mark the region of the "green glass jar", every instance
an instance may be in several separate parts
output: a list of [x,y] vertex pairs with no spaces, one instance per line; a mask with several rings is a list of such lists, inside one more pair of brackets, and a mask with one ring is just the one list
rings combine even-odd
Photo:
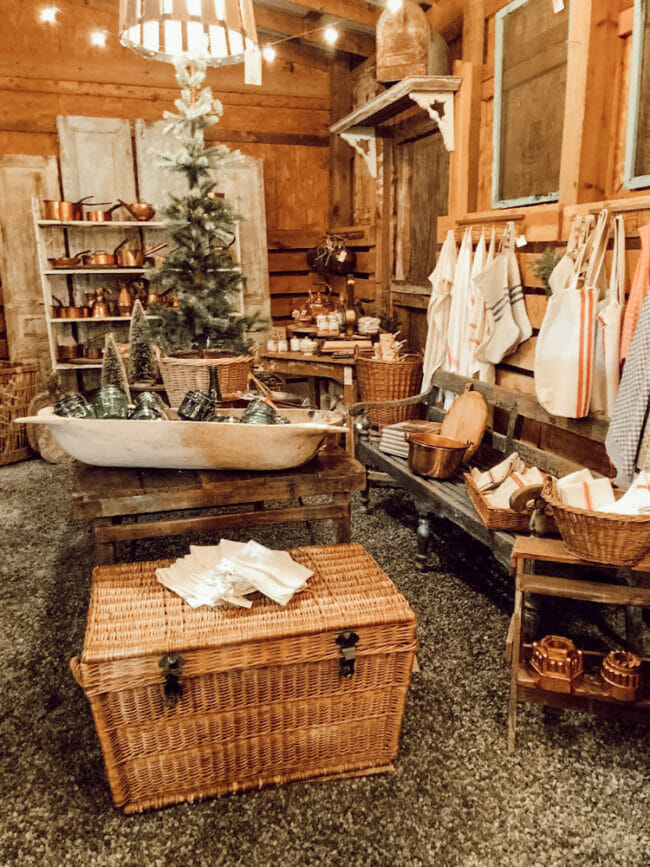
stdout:
[[255,398],[249,404],[244,414],[239,421],[244,424],[274,424],[277,414],[276,410],[271,402],[261,398]]
[[155,392],[145,391],[138,394],[135,400],[135,406],[128,416],[131,419],[147,420],[164,419],[169,419],[164,406],[158,395]]
[[58,416],[64,417],[87,418],[94,418],[95,414],[92,406],[88,404],[82,395],[78,393],[69,393],[61,397],[54,405],[54,413]]
[[125,393],[120,389],[112,385],[108,385],[100,388],[97,392],[93,402],[93,406],[96,418],[101,419],[126,419],[128,415],[128,401]]
[[208,394],[197,390],[192,390],[187,393],[178,409],[178,415],[180,419],[190,421],[206,421],[212,417],[214,410],[214,402]]

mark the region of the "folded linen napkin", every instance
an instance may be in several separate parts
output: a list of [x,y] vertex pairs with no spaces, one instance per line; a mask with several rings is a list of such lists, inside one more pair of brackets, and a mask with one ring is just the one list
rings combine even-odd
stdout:
[[574,485],[592,481],[594,478],[591,472],[586,468],[569,474],[561,478],[557,482],[557,489],[560,501],[568,505],[573,505],[564,499],[564,492],[567,487]]
[[523,473],[527,466],[515,451],[502,461],[485,472],[481,472],[476,468],[471,469],[471,476],[479,491],[486,491],[499,485],[513,472]]
[[542,485],[545,477],[537,467],[530,467],[524,472],[512,472],[495,491],[485,495],[486,499],[490,505],[496,508],[506,509],[510,508],[510,498],[513,493],[519,489],[533,485]]
[[156,573],[159,582],[182,597],[193,607],[204,605],[217,606],[227,604],[251,608],[252,602],[244,597],[258,590],[280,605],[286,605],[297,591],[303,589],[312,571],[294,561],[288,552],[270,550],[253,541],[242,543],[223,540],[218,546],[191,546],[189,555],[179,559],[169,567],[158,569]]
[[618,501],[611,504],[596,508],[596,511],[601,511],[613,514],[633,515],[646,514],[650,513],[650,473],[645,472],[641,472],[634,480],[631,486],[626,492]]
[[611,482],[608,478],[592,479],[564,486],[561,497],[563,504],[571,506],[596,511],[600,510],[609,511],[611,506],[616,502]]

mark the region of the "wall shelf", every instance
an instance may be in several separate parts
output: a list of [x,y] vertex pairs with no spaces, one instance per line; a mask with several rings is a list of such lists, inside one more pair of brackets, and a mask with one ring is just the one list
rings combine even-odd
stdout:
[[437,124],[448,152],[454,149],[454,125],[453,98],[461,83],[460,76],[429,75],[407,77],[330,126],[330,132],[339,135],[363,157],[372,178],[377,177],[376,148],[376,127],[416,105],[424,109]]
[[155,229],[162,229],[166,228],[165,223],[157,221],[117,221],[113,220],[109,221],[99,222],[83,220],[73,221],[62,221],[38,219],[36,224],[40,227],[81,228],[99,229],[114,228]]
[[144,268],[128,267],[109,267],[103,268],[99,267],[95,268],[91,267],[81,267],[77,268],[61,268],[45,270],[43,275],[50,276],[83,275],[138,275],[143,274],[148,270]]
[[[100,324],[106,322],[121,322],[125,324],[129,323],[133,317],[129,316],[100,317],[91,317],[66,318],[60,317],[48,317],[46,322],[53,324],[70,324],[74,325],[95,324]],[[146,316],[147,319],[158,319],[161,317],[155,316]]]

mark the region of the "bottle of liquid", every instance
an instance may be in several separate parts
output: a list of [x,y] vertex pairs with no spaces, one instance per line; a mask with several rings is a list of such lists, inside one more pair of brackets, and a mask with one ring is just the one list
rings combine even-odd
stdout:
[[209,395],[213,402],[215,407],[219,405],[223,402],[223,397],[220,386],[218,376],[218,365],[214,365],[210,367],[209,374]]

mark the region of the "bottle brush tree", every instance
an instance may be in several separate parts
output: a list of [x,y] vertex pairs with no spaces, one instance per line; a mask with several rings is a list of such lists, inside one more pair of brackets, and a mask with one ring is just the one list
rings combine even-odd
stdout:
[[150,274],[158,294],[171,293],[179,303],[173,308],[156,305],[155,312],[161,319],[152,322],[153,337],[167,353],[192,350],[202,356],[208,348],[230,354],[248,353],[252,342],[248,334],[257,328],[257,316],[240,315],[235,309],[244,279],[228,249],[234,237],[237,217],[228,201],[217,193],[217,172],[224,166],[240,158],[239,152],[232,152],[224,145],[208,146],[205,141],[205,132],[218,122],[224,110],[205,84],[207,65],[204,59],[184,56],[176,62],[176,76],[182,94],[175,102],[176,112],[164,112],[164,118],[169,121],[166,132],[174,133],[181,147],[174,153],[160,154],[164,164],[170,171],[182,174],[187,182],[187,192],[181,196],[170,195],[169,203],[163,212],[174,245],[161,266]]
[[129,385],[125,368],[113,334],[110,332],[106,334],[101,373],[101,387],[112,385],[123,390],[130,402],[131,397]]
[[129,335],[129,354],[127,371],[129,382],[146,382],[156,379],[157,373],[157,368],[149,323],[140,299],[136,299],[133,307]]

